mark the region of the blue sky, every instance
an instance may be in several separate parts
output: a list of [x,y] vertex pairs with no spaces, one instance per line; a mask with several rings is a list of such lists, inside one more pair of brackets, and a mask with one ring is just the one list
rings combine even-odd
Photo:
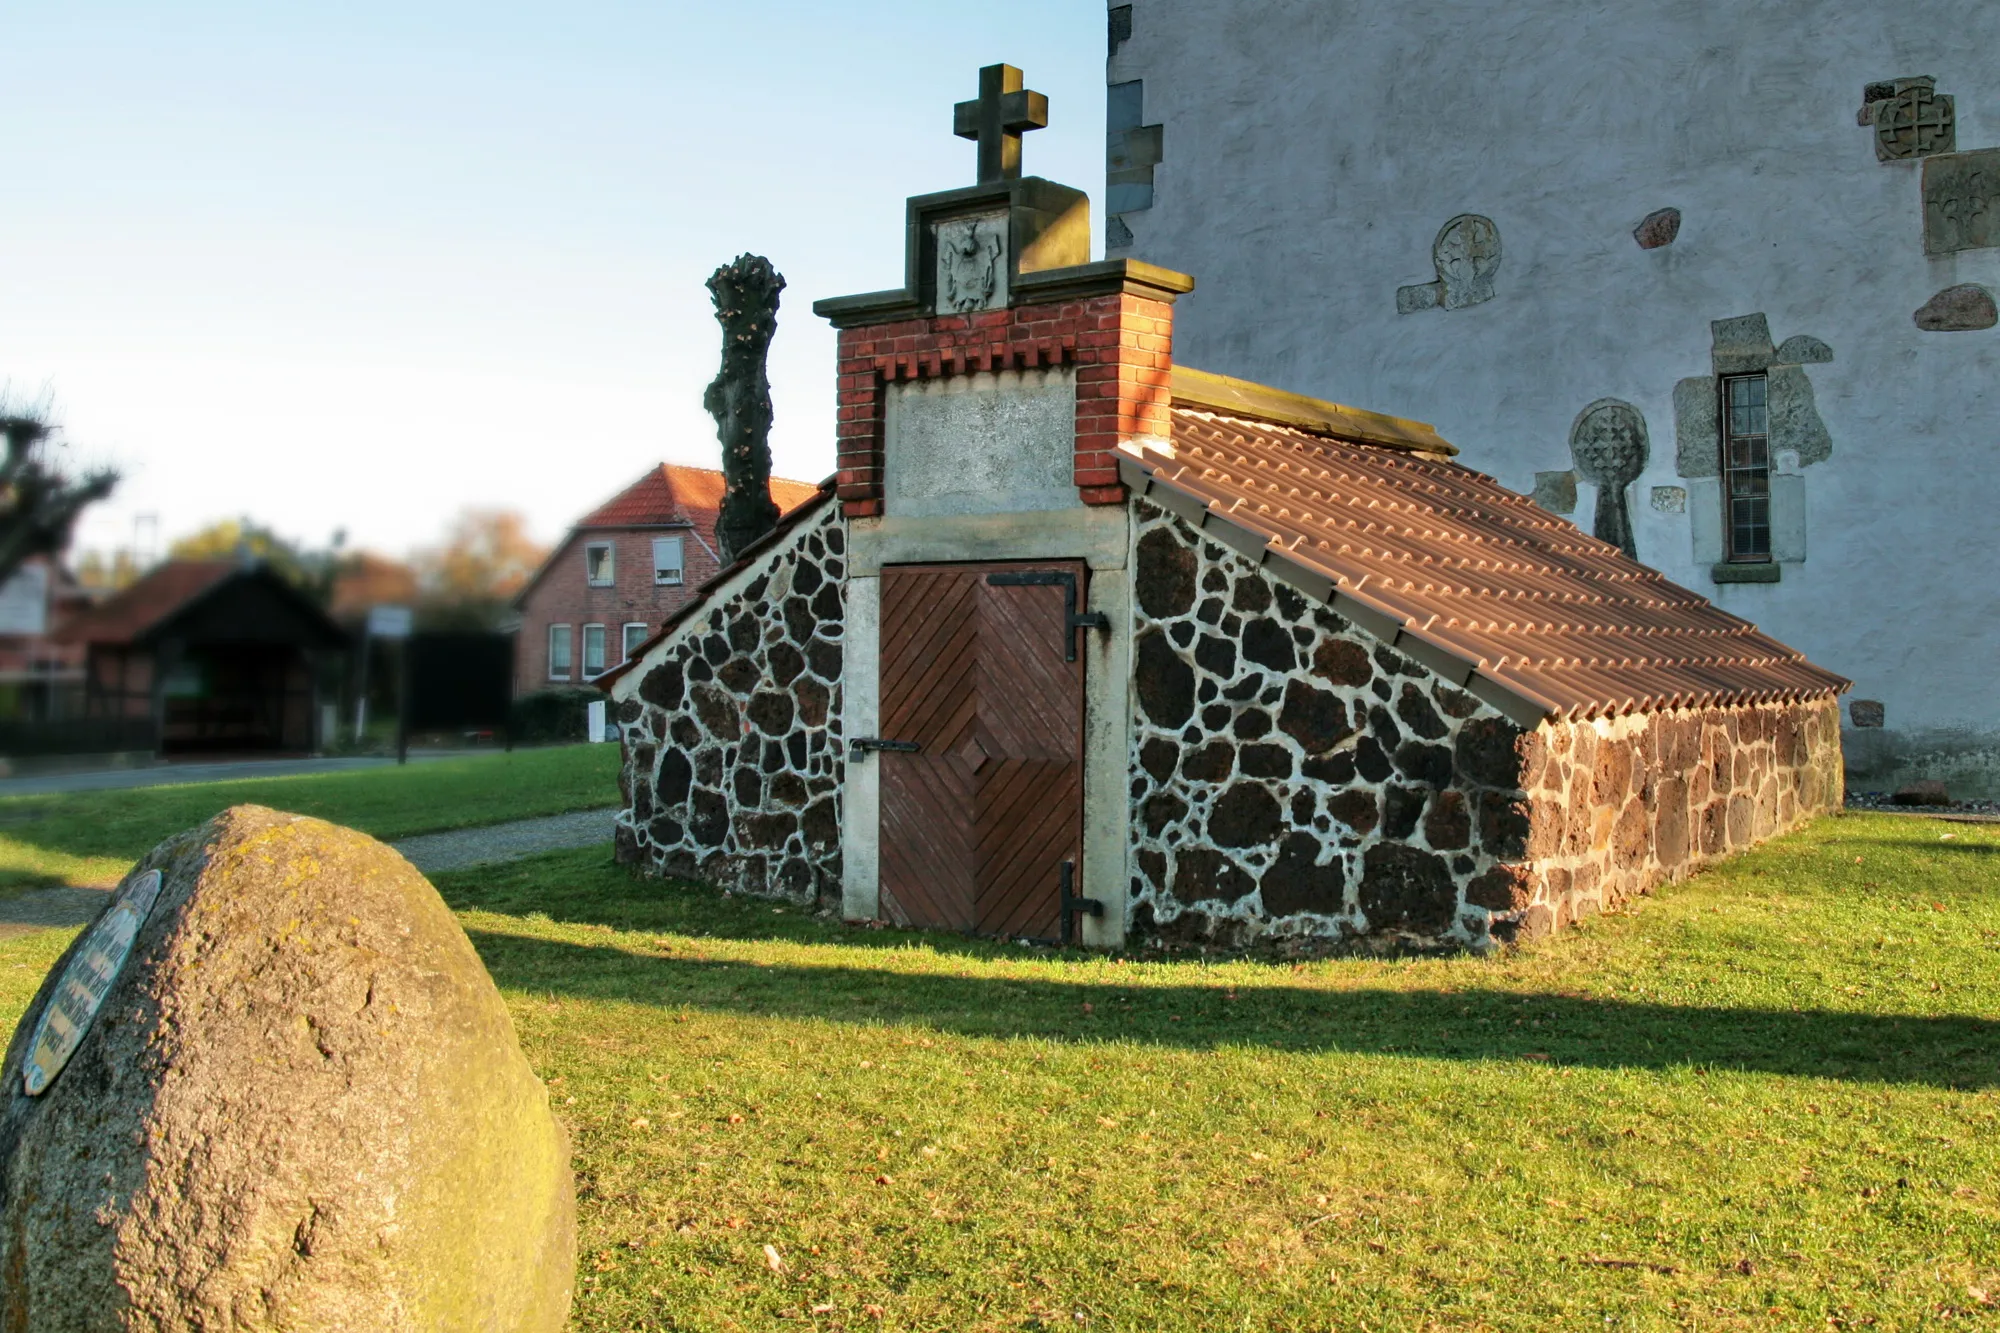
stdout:
[[155,513],[165,539],[242,512],[315,544],[342,526],[356,543],[396,552],[428,541],[466,504],[520,508],[543,538],[661,458],[713,466],[717,447],[700,399],[720,342],[703,282],[716,265],[746,250],[768,254],[789,280],[772,359],[778,471],[815,480],[832,468],[833,341],[810,301],[899,283],[903,197],[972,182],[974,145],[950,135],[951,103],[975,95],[978,66],[1005,59],[1051,99],[1051,127],[1026,139],[1027,170],[1102,195],[1104,7],[1086,0],[950,7],[929,3],[707,5],[237,4],[13,4],[0,13],[0,376],[18,399],[50,391],[81,459],[115,461],[129,476],[119,495],[85,519],[79,544],[109,548],[130,541],[134,514]]

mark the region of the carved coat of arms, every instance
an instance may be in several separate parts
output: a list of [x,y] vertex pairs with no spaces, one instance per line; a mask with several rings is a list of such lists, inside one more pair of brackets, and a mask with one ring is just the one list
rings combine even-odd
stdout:
[[937,225],[937,309],[958,313],[989,309],[1004,305],[1007,299],[1006,220],[1004,213],[947,220]]

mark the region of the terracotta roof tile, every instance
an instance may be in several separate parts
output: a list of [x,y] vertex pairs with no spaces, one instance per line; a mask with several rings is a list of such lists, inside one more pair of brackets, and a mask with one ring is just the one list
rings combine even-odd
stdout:
[[61,624],[53,637],[62,642],[83,643],[129,644],[237,572],[240,567],[235,560],[171,560],[159,566],[127,588]]
[[[580,529],[656,526],[680,523],[692,523],[713,541],[715,519],[723,496],[724,474],[715,470],[663,463],[577,522]],[[817,494],[817,486],[775,477],[771,481],[771,494],[783,513]]]
[[1656,708],[1783,699],[1839,693],[1848,682],[1808,663],[1802,655],[1486,477],[1431,453],[1384,448],[1176,403],[1170,450],[1121,451],[1129,484],[1184,496],[1176,510],[1238,527],[1237,545],[1329,582],[1336,605],[1385,622],[1402,646],[1455,663],[1514,698],[1517,713],[1556,712],[1578,716]]

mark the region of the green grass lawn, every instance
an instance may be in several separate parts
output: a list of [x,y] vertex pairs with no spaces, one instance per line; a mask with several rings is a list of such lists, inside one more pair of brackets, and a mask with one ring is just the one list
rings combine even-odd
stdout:
[[233,804],[254,803],[321,817],[388,838],[617,804],[618,746],[580,745],[322,774],[0,799],[0,893],[57,884],[98,884],[119,878],[132,862],[164,837],[200,823]]
[[[1336,960],[1297,965],[1091,956],[837,926],[771,904],[631,879],[593,850],[439,878],[512,1006],[522,1040],[573,1134],[582,1218],[576,1329],[1232,1330],[2000,1328],[2000,967],[2000,829],[1880,816],[1838,816],[1568,936],[1491,959]],[[67,931],[0,943],[0,1025],[15,1018]]]

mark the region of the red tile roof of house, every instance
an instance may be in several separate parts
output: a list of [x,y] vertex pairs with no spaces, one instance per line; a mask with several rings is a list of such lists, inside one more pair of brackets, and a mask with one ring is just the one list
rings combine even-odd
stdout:
[[1176,395],[1168,448],[1120,448],[1125,484],[1326,602],[1373,633],[1525,722],[1551,714],[1579,717],[1672,707],[1776,701],[1838,694],[1849,682],[1571,524],[1432,449],[1364,444],[1294,425],[1251,419]]
[[[580,520],[575,527],[585,529],[659,526],[691,522],[711,540],[724,489],[724,474],[715,470],[663,463]],[[815,485],[772,477],[770,491],[781,512],[789,511],[818,493]]]
[[213,560],[173,560],[160,565],[133,584],[58,626],[52,638],[65,643],[129,644],[236,573],[241,567],[234,559]]

